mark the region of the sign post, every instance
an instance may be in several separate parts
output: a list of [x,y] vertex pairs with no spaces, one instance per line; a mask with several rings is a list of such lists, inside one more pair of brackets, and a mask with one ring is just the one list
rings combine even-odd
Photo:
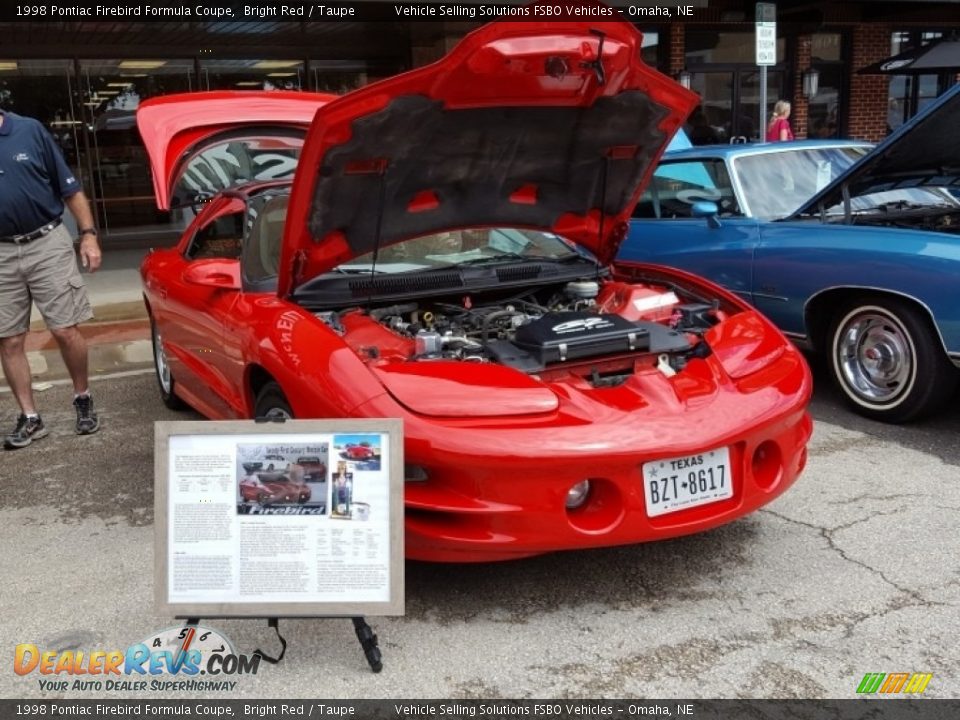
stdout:
[[755,23],[756,53],[756,63],[760,68],[760,98],[759,111],[760,119],[759,128],[760,142],[765,141],[767,121],[767,67],[776,64],[776,51],[777,47],[776,34],[776,4],[757,2],[756,7]]

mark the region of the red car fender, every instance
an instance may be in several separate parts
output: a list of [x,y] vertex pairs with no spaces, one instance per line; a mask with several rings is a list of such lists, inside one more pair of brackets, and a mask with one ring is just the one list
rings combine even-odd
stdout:
[[[254,368],[258,365],[280,385],[296,417],[346,417],[354,408],[387,391],[359,356],[330,328],[303,308],[273,298],[258,303],[262,318],[253,325],[248,336],[250,347],[243,352],[246,359],[245,378],[249,416],[253,417],[256,398],[251,391]],[[273,312],[262,313],[264,306],[269,306]]]

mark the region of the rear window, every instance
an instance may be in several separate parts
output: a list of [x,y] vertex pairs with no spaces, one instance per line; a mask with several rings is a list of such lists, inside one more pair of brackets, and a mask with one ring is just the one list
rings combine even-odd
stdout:
[[304,132],[301,128],[249,128],[227,131],[205,139],[195,148],[180,169],[171,199],[171,207],[191,206],[204,202],[219,191],[256,181],[288,180],[293,178],[304,141]]

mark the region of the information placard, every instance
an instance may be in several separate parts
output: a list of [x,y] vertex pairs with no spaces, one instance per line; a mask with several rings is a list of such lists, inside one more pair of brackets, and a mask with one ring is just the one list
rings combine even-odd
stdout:
[[181,617],[270,617],[403,615],[403,456],[401,420],[350,419],[346,420],[289,420],[282,422],[225,421],[221,422],[157,422],[155,433],[155,584],[158,612]]

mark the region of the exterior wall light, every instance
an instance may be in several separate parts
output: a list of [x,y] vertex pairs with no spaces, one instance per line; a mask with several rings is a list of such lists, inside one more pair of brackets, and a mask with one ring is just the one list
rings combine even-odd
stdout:
[[811,67],[802,74],[802,91],[804,96],[808,98],[816,97],[819,87],[819,71]]

